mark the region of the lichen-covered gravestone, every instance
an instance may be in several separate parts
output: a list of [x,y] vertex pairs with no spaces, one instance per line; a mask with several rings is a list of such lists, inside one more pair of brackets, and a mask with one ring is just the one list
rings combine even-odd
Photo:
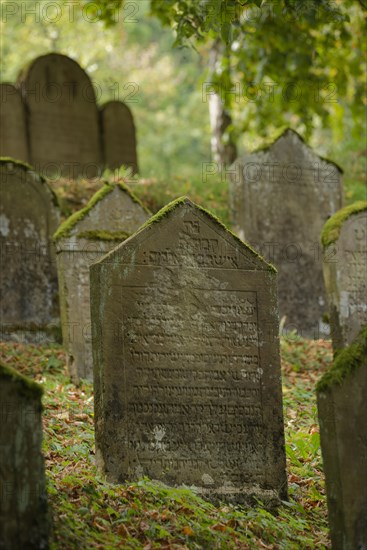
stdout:
[[230,198],[232,218],[236,232],[262,253],[264,257],[279,269],[279,309],[281,318],[285,316],[285,331],[296,330],[300,335],[317,338],[329,332],[322,320],[326,310],[326,301],[322,271],[322,257],[319,241],[320,232],[327,219],[342,206],[341,170],[335,164],[320,157],[308,147],[297,133],[288,129],[269,147],[246,155],[236,161],[231,170]]
[[323,257],[323,264],[325,284],[329,305],[331,330],[334,352],[352,343],[362,327],[367,324],[367,201],[360,201],[339,211],[326,223],[322,233]]
[[101,113],[102,128],[104,151],[104,161],[106,166],[111,169],[115,169],[123,165],[131,168],[134,173],[138,172],[135,127],[132,113],[127,105],[118,101],[111,101],[102,106]]
[[174,486],[184,484],[197,487],[200,493],[208,498],[251,504],[257,496],[271,507],[287,494],[279,355],[276,273],[274,268],[230,232],[213,216],[184,197],[170,204],[152,218],[135,234],[91,267],[91,297],[95,400],[96,458],[99,467],[111,481],[121,482],[146,475]]
[[41,451],[42,441],[41,403],[42,387],[22,376],[13,369],[0,363],[0,546],[0,550],[43,550],[48,548],[48,521],[44,466],[43,456]]
[[0,227],[1,269],[0,288],[1,298],[0,313],[2,337],[22,339],[26,341],[37,341],[44,336],[50,335],[59,325],[58,291],[56,261],[52,239],[52,235],[59,224],[59,211],[56,198],[46,181],[29,166],[10,159],[0,158]]
[[99,117],[94,88],[88,75],[75,61],[61,54],[52,53],[36,58],[20,75],[18,81],[28,111],[28,128],[30,147],[30,161],[38,171],[47,175],[60,174],[72,178],[82,175],[86,177],[96,177],[102,164],[102,151],[99,124]]
[[60,226],[54,237],[57,250],[57,261],[60,286],[60,299],[63,339],[67,354],[69,370],[73,381],[77,382],[81,378],[93,379],[93,367],[90,330],[90,299],[89,268],[90,264],[99,259],[133,233],[149,217],[149,213],[124,184],[105,184],[102,188],[94,195],[86,207],[75,213]]
[[12,85],[8,83],[0,83],[0,156],[5,157],[12,157],[27,163],[29,159],[27,140],[25,109],[20,92]]
[[367,548],[367,433],[366,429],[367,407],[367,327],[364,327],[353,343],[338,354],[331,368],[317,384],[317,401],[322,454],[324,467],[332,548],[336,550],[362,550]]

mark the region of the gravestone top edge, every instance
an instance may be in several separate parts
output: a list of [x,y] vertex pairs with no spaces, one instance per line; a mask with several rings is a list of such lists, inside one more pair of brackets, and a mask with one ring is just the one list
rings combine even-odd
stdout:
[[321,242],[324,248],[329,246],[337,241],[340,235],[340,232],[344,223],[351,217],[361,213],[367,211],[367,201],[358,201],[350,205],[346,206],[338,211],[332,216],[327,221],[324,226],[322,230],[321,237]]
[[29,378],[28,378],[21,374],[13,368],[6,365],[0,361],[0,379],[5,380],[9,380],[15,383],[19,384],[23,393],[31,396],[40,397],[43,395],[44,391],[43,387],[41,385]]
[[47,181],[45,177],[37,172],[34,167],[30,164],[21,160],[11,157],[3,156],[5,157],[0,157],[0,164],[14,164],[17,168],[21,168],[25,171],[30,171],[34,173],[42,182],[46,182]]
[[115,105],[120,107],[122,106],[126,112],[127,112],[131,115],[133,124],[135,127],[134,121],[132,116],[132,112],[128,105],[125,102],[117,100],[111,100],[104,103],[99,106],[99,110],[103,113],[103,112],[107,107]]
[[[117,184],[103,181],[102,186],[90,199],[86,206],[74,213],[61,224],[53,236],[53,241],[56,242],[62,239],[70,237],[73,229],[81,222],[94,207],[98,203],[102,200],[109,194],[116,189],[127,194],[134,203],[138,204],[143,209],[145,213],[150,214],[149,210],[144,206],[140,200],[124,183],[118,182]],[[115,233],[107,231],[97,231],[96,240],[117,240],[122,236],[126,239],[129,235],[126,233],[118,232]],[[74,236],[84,238],[88,238],[81,234]],[[89,233],[89,239],[92,238],[91,232],[86,232]],[[104,238],[102,235],[104,233]]]
[[324,393],[331,389],[334,385],[341,385],[344,380],[356,369],[362,367],[367,368],[367,324],[361,330],[357,337],[352,344],[340,351],[335,357],[333,364],[318,382],[316,387],[317,393]]
[[128,246],[134,239],[144,231],[149,230],[156,224],[161,222],[170,217],[170,216],[176,209],[188,206],[204,215],[213,223],[218,226],[235,240],[237,245],[251,253],[257,261],[261,262],[264,267],[264,271],[269,271],[273,273],[277,273],[277,269],[272,264],[268,262],[249,245],[243,241],[222,222],[219,218],[203,207],[193,202],[187,196],[182,196],[172,201],[166,205],[154,215],[149,218],[142,226],[127,239],[107,254],[101,259],[91,264],[91,267],[95,266],[111,259],[118,251],[122,247]]
[[271,138],[267,140],[265,144],[247,152],[246,156],[240,156],[236,159],[235,163],[249,156],[254,155],[260,153],[265,153],[269,151],[280,139],[287,137],[288,134],[292,134],[296,136],[303,145],[313,153],[320,159],[335,166],[341,174],[345,173],[341,166],[334,161],[330,159],[318,154],[306,141],[297,131],[289,127],[287,127],[280,130]]

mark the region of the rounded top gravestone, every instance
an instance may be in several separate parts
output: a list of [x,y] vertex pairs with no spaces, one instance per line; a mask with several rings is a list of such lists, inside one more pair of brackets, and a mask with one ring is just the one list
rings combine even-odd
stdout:
[[92,82],[86,73],[75,61],[64,55],[52,53],[37,58],[19,75],[18,84],[27,107],[28,117],[28,128],[30,147],[30,160],[37,170],[50,176],[56,174],[72,178],[81,175],[85,177],[93,177],[97,175],[102,162],[98,112],[95,93]]

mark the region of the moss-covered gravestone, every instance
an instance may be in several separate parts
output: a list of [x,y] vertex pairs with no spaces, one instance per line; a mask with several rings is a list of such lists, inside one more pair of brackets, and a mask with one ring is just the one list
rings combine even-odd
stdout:
[[110,101],[103,106],[101,110],[102,131],[103,137],[104,159],[105,165],[111,169],[115,169],[123,165],[131,168],[134,173],[138,172],[135,127],[132,113],[127,105],[118,101]]
[[52,53],[37,58],[22,72],[17,80],[27,107],[30,150],[30,162],[42,173],[49,175],[56,173],[72,178],[81,175],[92,178],[97,175],[102,164],[102,153],[98,111],[95,93],[91,80],[84,70],[73,60],[61,54]]
[[276,274],[275,269],[225,228],[215,217],[183,197],[173,202],[148,221],[139,231],[91,267],[91,297],[95,400],[96,456],[98,466],[112,481],[121,482],[147,476],[174,486],[183,484],[196,486],[204,497],[240,503],[253,503],[257,497],[271,506],[287,495],[279,356]]
[[327,219],[342,206],[341,170],[335,164],[320,157],[308,147],[297,133],[288,129],[269,147],[256,151],[237,160],[231,170],[230,198],[232,218],[236,232],[262,253],[264,257],[279,269],[279,309],[281,318],[285,316],[285,330],[296,330],[301,335],[316,338],[328,333],[328,326],[324,326],[322,319],[327,310],[322,271],[322,257],[319,238],[323,226]]
[[0,550],[43,550],[48,548],[48,526],[47,503],[43,457],[41,452],[42,440],[41,403],[42,387],[30,380],[20,375],[14,370],[0,363]]
[[20,160],[24,162],[28,162],[29,158],[27,141],[25,109],[20,92],[12,85],[8,83],[0,83],[0,156],[12,157]]
[[0,307],[1,330],[3,339],[14,338],[26,341],[38,341],[45,336],[52,334],[59,324],[58,289],[56,265],[52,236],[59,223],[59,211],[56,198],[46,181],[29,166],[8,158],[0,158],[0,244],[1,250]]
[[338,354],[330,371],[325,374],[317,385],[317,401],[322,453],[326,482],[329,522],[333,550],[362,550],[367,548],[367,432],[366,428],[367,408],[367,325],[362,330],[354,342]]
[[360,201],[337,212],[325,225],[322,233],[323,257],[323,265],[326,291],[328,298],[330,314],[331,332],[334,351],[343,348],[352,343],[362,327],[367,324],[367,201]]
[[93,379],[93,367],[90,330],[90,297],[89,268],[90,264],[99,259],[133,233],[149,217],[149,213],[127,187],[121,184],[104,184],[102,188],[94,195],[86,207],[75,213],[60,226],[54,237],[57,250],[57,261],[60,286],[60,299],[63,339],[67,353],[69,369],[72,379],[76,382],[81,378]]

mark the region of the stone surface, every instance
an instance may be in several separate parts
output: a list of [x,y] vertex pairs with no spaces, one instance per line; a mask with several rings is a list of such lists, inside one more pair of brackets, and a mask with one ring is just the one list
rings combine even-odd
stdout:
[[172,203],[151,219],[135,234],[91,267],[91,296],[95,401],[96,459],[99,467],[111,481],[120,482],[137,479],[145,475],[174,486],[183,484],[195,486],[206,498],[251,504],[256,496],[272,507],[287,494],[279,355],[276,271],[208,213],[183,197]]
[[284,326],[287,331],[296,329],[300,335],[316,338],[328,333],[328,327],[321,321],[326,310],[326,300],[323,282],[322,267],[322,255],[319,243],[320,233],[326,220],[342,206],[341,171],[336,165],[319,157],[308,147],[297,133],[288,129],[268,148],[248,154],[237,160],[231,169],[230,199],[231,213],[235,231],[261,253],[265,258],[276,266],[279,272],[279,309],[281,318],[286,317]]
[[366,397],[367,391],[367,329],[365,328],[354,343],[342,351],[335,360],[332,368],[318,384],[317,401],[320,430],[321,446],[325,475],[332,548],[336,550],[362,550],[367,548],[367,434],[366,429],[367,407]]
[[0,83],[0,157],[12,157],[25,162],[29,162],[29,155],[28,151],[26,127],[25,109],[20,92],[12,85],[8,83]]
[[332,338],[334,351],[351,344],[363,326],[367,324],[367,202],[358,202],[339,211],[326,223],[322,234],[323,252],[323,264],[325,284],[329,306]]
[[91,178],[98,174],[102,163],[102,159],[98,112],[94,88],[87,74],[75,61],[63,55],[52,53],[37,58],[19,76],[18,83],[27,106],[28,116],[28,129],[30,145],[30,161],[38,171],[46,175],[61,174],[67,177],[75,177],[79,175]]
[[2,338],[15,338],[25,341],[37,341],[45,335],[52,333],[59,324],[58,290],[56,264],[52,235],[59,223],[59,211],[56,198],[44,179],[42,178],[28,166],[15,161],[0,160],[0,237],[1,265],[0,290],[1,298],[0,313]]
[[118,168],[122,165],[131,167],[134,173],[138,173],[135,127],[132,113],[127,105],[118,101],[110,101],[101,108],[101,117],[103,137],[104,155],[104,162],[110,169],[114,169]]
[[63,338],[64,346],[67,352],[69,370],[73,381],[78,382],[80,378],[93,379],[93,367],[90,328],[90,299],[89,268],[90,264],[99,259],[129,236],[147,220],[149,214],[128,189],[122,185],[105,185],[94,196],[85,208],[74,214],[61,225],[55,236],[57,252],[57,261],[60,286],[60,300]]
[[48,548],[48,529],[47,500],[45,483],[44,464],[41,448],[42,444],[42,423],[41,419],[42,407],[41,402],[42,390],[41,386],[21,376],[14,370],[0,363],[0,503],[0,550],[43,550]]

